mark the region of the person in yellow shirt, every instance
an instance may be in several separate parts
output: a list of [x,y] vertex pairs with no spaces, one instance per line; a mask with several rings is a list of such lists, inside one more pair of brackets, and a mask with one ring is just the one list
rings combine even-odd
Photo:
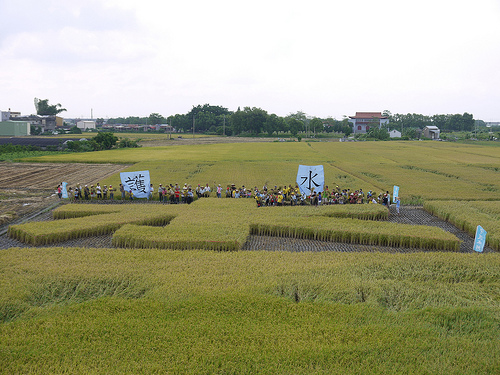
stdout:
[[283,195],[281,191],[279,191],[276,199],[277,203],[277,206],[282,206],[283,204],[283,199],[284,199]]

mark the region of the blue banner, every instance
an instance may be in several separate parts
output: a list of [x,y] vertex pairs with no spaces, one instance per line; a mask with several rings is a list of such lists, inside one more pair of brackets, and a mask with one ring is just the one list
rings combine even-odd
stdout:
[[475,239],[474,244],[474,250],[477,252],[483,252],[484,247],[485,245],[487,232],[479,225],[478,224],[476,231]]
[[149,171],[138,171],[136,172],[121,172],[120,176],[122,184],[127,192],[132,191],[135,198],[148,198],[150,190],[150,176]]
[[393,203],[396,203],[396,197],[399,197],[399,186],[394,186],[393,189],[393,195],[392,200],[393,198]]
[[315,193],[320,193],[323,191],[324,183],[324,172],[323,165],[313,166],[299,165],[296,181],[302,194],[308,196],[312,194],[310,193],[314,190]]
[[61,189],[62,194],[62,198],[67,198],[65,199],[69,198],[68,195],[67,188],[67,184],[66,182],[62,182],[62,191]]

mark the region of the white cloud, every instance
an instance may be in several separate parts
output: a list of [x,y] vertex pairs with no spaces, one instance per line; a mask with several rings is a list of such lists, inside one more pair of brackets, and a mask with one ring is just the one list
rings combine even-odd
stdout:
[[[500,29],[500,8],[495,0],[402,2],[393,0],[369,1],[260,1],[247,2],[223,1],[210,2],[198,0],[180,2],[145,0],[139,3],[128,0],[91,1],[79,4],[60,0],[49,1],[49,6],[33,0],[20,0],[19,5],[0,5],[0,12],[10,15],[11,25],[0,26],[0,31],[10,30],[0,38],[0,79],[11,90],[9,96],[0,93],[0,106],[25,108],[26,97],[46,97],[68,108],[68,116],[79,116],[98,106],[102,115],[116,116],[185,113],[194,105],[208,103],[235,109],[239,106],[257,106],[280,115],[299,110],[319,116],[352,114],[357,110],[390,110],[394,113],[418,112],[424,114],[469,112],[486,120],[500,120],[500,112],[492,103],[499,101]],[[12,21],[20,13],[26,22]]]

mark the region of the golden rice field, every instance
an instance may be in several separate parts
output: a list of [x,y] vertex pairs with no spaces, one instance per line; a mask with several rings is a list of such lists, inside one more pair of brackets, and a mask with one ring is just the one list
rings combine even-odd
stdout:
[[408,247],[435,250],[459,250],[460,242],[455,236],[439,228],[391,223],[372,219],[388,218],[388,209],[381,205],[358,205],[350,207],[346,205],[336,205],[316,207],[293,207],[257,208],[252,199],[200,199],[190,205],[66,205],[55,210],[53,217],[60,220],[44,222],[34,222],[9,226],[9,236],[23,242],[36,246],[49,244],[77,238],[113,233],[113,245],[117,247],[145,248],[228,250],[239,250],[252,234],[385,246]]
[[500,257],[496,254],[421,253],[409,254],[363,253],[326,253],[170,251],[153,249],[14,248],[0,251],[0,373],[7,374],[317,374],[498,374],[500,370],[498,339],[500,335]]
[[[384,222],[380,205],[256,208],[253,200],[201,199],[190,205],[65,205],[54,212],[54,222],[30,223],[10,227],[11,235],[32,244],[49,244],[60,239],[114,232],[114,244],[128,248],[99,249],[83,248],[14,248],[0,251],[0,373],[16,374],[386,374],[500,374],[500,253],[462,254],[453,251],[458,240],[446,232],[423,227]],[[298,164],[324,165],[327,184],[345,188],[392,192],[392,185],[399,185],[402,202],[424,201],[426,209],[470,232],[480,223],[488,232],[488,242],[498,251],[500,184],[500,146],[462,145],[443,142],[275,143],[156,147],[45,157],[38,161],[135,164],[128,170],[149,170],[156,188],[159,183],[240,185],[251,186],[294,184]],[[420,247],[428,251],[409,254],[369,253],[229,251],[208,251],[199,249],[236,250],[251,232],[274,235]],[[119,185],[119,174],[103,180],[101,184]],[[453,250],[433,252],[434,248]]]
[[[155,187],[159,184],[205,184],[226,186],[231,183],[260,188],[265,184],[272,186],[295,183],[298,164],[323,165],[325,170],[325,184],[354,189],[372,190],[378,193],[392,190],[393,185],[400,185],[400,195],[403,202],[419,197],[423,199],[456,200],[500,200],[500,147],[439,142],[278,142],[198,145],[194,146],[177,146],[111,150],[92,153],[46,156],[35,160],[58,162],[128,163],[135,164],[127,170],[149,170]],[[101,184],[119,185],[119,174],[102,181]],[[79,181],[67,181],[71,184]]]
[[468,233],[472,236],[475,236],[477,226],[480,225],[487,231],[486,243],[497,251],[500,251],[500,201],[471,201],[467,202],[463,201],[453,201],[429,201],[425,203],[424,208],[429,212],[445,220],[450,222],[460,229]]

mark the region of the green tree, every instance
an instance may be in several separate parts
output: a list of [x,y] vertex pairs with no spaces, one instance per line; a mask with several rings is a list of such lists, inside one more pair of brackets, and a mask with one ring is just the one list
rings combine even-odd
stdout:
[[256,135],[260,133],[264,127],[268,116],[266,111],[259,108],[253,107],[246,107],[242,110],[238,109],[239,110],[231,115],[231,122],[233,130],[233,134],[237,135],[243,132],[247,132]]
[[42,131],[41,132],[41,127],[33,125],[31,125],[30,128],[30,134],[33,135],[40,135]]
[[192,116],[190,120],[187,114],[177,114],[173,116],[169,116],[167,120],[168,124],[171,124],[173,128],[174,128],[178,131],[182,132],[186,132],[190,129],[192,128]]
[[35,106],[37,113],[37,115],[56,115],[67,110],[64,108],[62,108],[61,104],[49,105],[48,100],[49,99],[43,99],[43,100],[36,98],[34,100]]
[[402,137],[407,137],[410,139],[416,139],[417,137],[417,133],[416,128],[404,128],[402,135]]
[[323,121],[320,119],[316,117],[309,122],[309,127],[311,131],[315,134],[323,131],[324,130]]
[[344,118],[341,123],[340,126],[340,130],[347,138],[353,132],[352,127],[348,120],[348,118]]
[[161,115],[157,113],[151,113],[148,118],[148,124],[151,125],[165,124],[167,122],[166,118]]
[[286,119],[288,126],[290,132],[292,136],[296,137],[299,131],[303,130],[304,126],[304,123],[296,118],[294,117],[290,117]]
[[280,118],[280,117],[275,114],[270,114],[267,118],[264,124],[264,130],[270,137],[274,132],[278,133],[281,130],[282,126],[282,122]]
[[136,148],[141,147],[137,142],[137,140],[132,140],[128,138],[121,138],[118,143],[117,146],[119,148]]
[[92,140],[96,145],[98,150],[107,150],[113,148],[118,140],[118,138],[111,132],[99,132],[96,136],[92,138]]
[[193,117],[195,120],[195,128],[196,132],[204,132],[213,131],[218,128],[224,126],[225,116],[229,116],[231,113],[227,108],[220,106],[215,106],[208,104],[193,106],[190,112],[187,113],[186,116],[191,119],[191,123],[190,128],[192,129]]
[[377,139],[382,140],[387,140],[391,137],[390,136],[386,128],[380,128],[374,127],[370,129],[368,133],[367,132],[368,137]]
[[232,114],[230,119],[231,121],[232,135],[237,135],[241,133],[244,129],[245,125],[245,114],[241,111],[239,107],[238,107],[237,111]]
[[82,134],[82,130],[76,126],[72,126],[74,127],[71,127],[68,133],[69,134]]

